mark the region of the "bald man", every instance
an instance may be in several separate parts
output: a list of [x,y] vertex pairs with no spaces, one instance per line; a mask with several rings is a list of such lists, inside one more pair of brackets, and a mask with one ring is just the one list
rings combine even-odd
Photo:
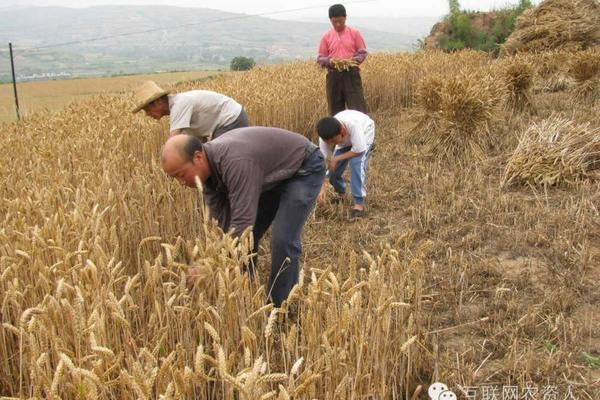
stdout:
[[188,135],[172,136],[164,145],[161,156],[161,164],[165,173],[182,184],[194,188],[196,176],[207,189],[205,197],[212,217],[216,219],[223,230],[239,237],[248,228],[252,229],[254,240],[254,254],[258,251],[259,241],[272,224],[271,255],[271,269],[269,281],[269,297],[276,307],[280,306],[298,280],[302,230],[309,214],[313,207],[325,175],[325,164],[321,151],[304,136],[278,128],[260,127],[248,127],[233,130],[208,143],[203,143],[199,138]]

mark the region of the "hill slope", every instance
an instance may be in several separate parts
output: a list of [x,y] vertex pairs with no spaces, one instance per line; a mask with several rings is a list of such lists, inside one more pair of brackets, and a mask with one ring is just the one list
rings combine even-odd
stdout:
[[[357,27],[361,30],[370,29],[378,31],[387,32],[405,35],[409,37],[413,37],[415,41],[428,35],[432,26],[443,18],[443,16],[433,17],[424,16],[422,17],[387,17],[355,16],[353,15],[348,17],[347,22],[348,25]],[[322,22],[322,19],[318,20],[315,18],[304,18],[300,21],[307,22]]]

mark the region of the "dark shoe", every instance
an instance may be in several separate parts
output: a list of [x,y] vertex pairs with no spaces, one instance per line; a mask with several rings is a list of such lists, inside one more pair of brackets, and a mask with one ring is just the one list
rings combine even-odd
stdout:
[[351,212],[351,219],[354,219],[364,217],[366,213],[364,210],[357,209],[353,209]]

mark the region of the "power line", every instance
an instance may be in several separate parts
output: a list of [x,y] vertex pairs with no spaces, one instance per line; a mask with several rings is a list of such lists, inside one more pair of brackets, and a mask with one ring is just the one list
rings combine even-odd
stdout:
[[[127,32],[111,35],[99,36],[94,38],[84,39],[47,45],[28,48],[20,49],[21,53],[52,48],[67,46],[121,37],[131,36],[140,34],[156,32],[165,30],[166,28],[163,27],[159,28],[154,28],[143,30]],[[324,7],[327,5],[319,5],[317,6],[313,6],[291,9],[252,14],[245,14],[228,17],[218,18],[213,20],[183,24],[168,28],[169,29],[178,29],[186,27],[211,23],[242,19],[272,15],[282,14],[291,12],[302,11]],[[353,1],[346,1],[345,4],[353,4],[374,2],[378,0],[357,0]]]

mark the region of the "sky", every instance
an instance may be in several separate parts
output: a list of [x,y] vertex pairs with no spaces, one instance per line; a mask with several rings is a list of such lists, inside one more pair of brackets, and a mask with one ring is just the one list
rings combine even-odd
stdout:
[[[231,12],[250,14],[268,14],[264,16],[273,18],[293,20],[326,17],[328,6],[337,1],[309,0],[282,1],[278,0],[208,0],[102,0],[98,1],[80,0],[0,0],[0,7],[33,5],[42,6],[88,7],[98,5],[107,5],[124,4],[137,5],[158,4],[185,7],[211,8]],[[346,6],[349,22],[352,16],[403,17],[431,16],[436,17],[446,14],[448,10],[448,0],[349,0],[340,2]],[[518,0],[459,0],[462,9],[485,11],[502,8],[508,5],[518,4]],[[534,1],[535,5],[540,2]]]

